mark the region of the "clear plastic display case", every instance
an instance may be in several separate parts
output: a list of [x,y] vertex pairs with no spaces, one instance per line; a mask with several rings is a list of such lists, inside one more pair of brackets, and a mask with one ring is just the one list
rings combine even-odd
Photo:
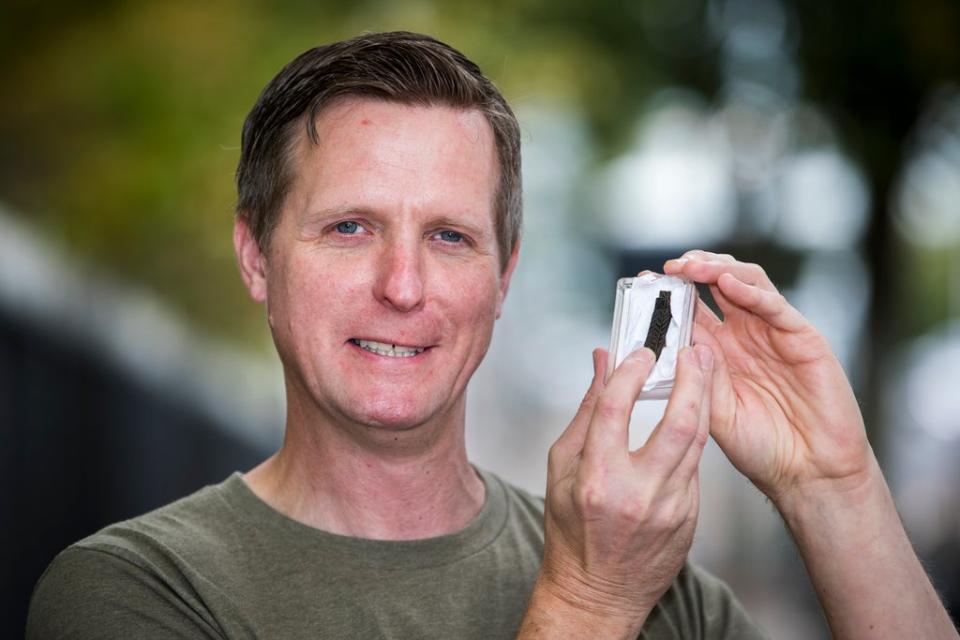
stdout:
[[619,279],[617,286],[607,378],[630,352],[648,345],[658,356],[656,364],[649,376],[638,399],[658,399],[668,397],[674,385],[677,357],[680,349],[691,344],[694,315],[698,294],[694,283],[683,278],[653,273],[645,273],[636,277]]

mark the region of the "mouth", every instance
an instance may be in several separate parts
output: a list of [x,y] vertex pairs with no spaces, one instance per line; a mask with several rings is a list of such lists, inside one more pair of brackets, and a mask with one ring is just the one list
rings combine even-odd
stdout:
[[427,347],[408,346],[378,342],[374,341],[352,338],[348,341],[362,349],[381,356],[396,358],[407,358],[415,356],[425,351]]

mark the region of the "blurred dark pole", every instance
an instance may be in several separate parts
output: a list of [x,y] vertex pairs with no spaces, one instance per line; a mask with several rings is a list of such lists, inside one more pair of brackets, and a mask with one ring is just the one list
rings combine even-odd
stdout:
[[894,1],[883,5],[860,0],[840,3],[793,2],[801,27],[800,53],[806,95],[825,107],[838,125],[842,139],[864,169],[869,183],[873,210],[865,240],[866,257],[874,286],[868,317],[869,334],[864,383],[859,391],[867,426],[878,455],[883,458],[884,435],[881,431],[881,381],[884,356],[906,335],[898,320],[903,312],[898,305],[902,292],[898,291],[891,209],[891,197],[897,176],[904,163],[904,144],[927,99],[940,85],[960,79],[960,49],[956,35],[960,20],[960,4],[946,0]]

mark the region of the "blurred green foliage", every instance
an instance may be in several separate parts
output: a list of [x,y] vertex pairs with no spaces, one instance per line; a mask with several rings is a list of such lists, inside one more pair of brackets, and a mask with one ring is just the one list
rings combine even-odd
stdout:
[[0,82],[9,98],[0,102],[0,194],[73,252],[158,292],[207,329],[236,338],[260,335],[262,322],[249,304],[234,271],[229,225],[234,201],[233,181],[243,118],[264,84],[290,59],[306,48],[368,30],[407,29],[432,33],[455,44],[477,60],[514,100],[542,99],[587,103],[587,94],[606,97],[594,103],[603,120],[617,123],[622,113],[609,107],[622,102],[620,75],[608,67],[609,54],[579,32],[577,3],[570,3],[570,19],[540,24],[539,15],[553,11],[543,2],[432,5],[426,2],[172,2],[104,2],[93,6],[67,2],[7,4],[2,10]]
[[[0,103],[0,195],[73,253],[160,293],[203,329],[241,341],[264,336],[260,314],[247,299],[234,269],[229,229],[235,195],[233,184],[242,120],[264,84],[292,57],[311,46],[370,30],[405,29],[430,33],[457,46],[481,65],[514,104],[556,102],[584,113],[592,127],[601,160],[622,150],[644,100],[658,87],[684,85],[710,97],[717,88],[718,62],[708,23],[709,6],[700,0],[599,0],[589,4],[572,0],[491,0],[486,3],[366,0],[349,3],[327,1],[77,2],[8,0],[0,9],[0,81],[5,97]],[[902,143],[929,88],[958,74],[958,8],[948,0],[926,0],[879,7],[871,3],[787,3],[800,25],[800,56],[807,92],[832,112],[869,175],[881,219]],[[875,253],[890,247],[881,225],[871,235]],[[655,38],[641,24],[659,24]]]

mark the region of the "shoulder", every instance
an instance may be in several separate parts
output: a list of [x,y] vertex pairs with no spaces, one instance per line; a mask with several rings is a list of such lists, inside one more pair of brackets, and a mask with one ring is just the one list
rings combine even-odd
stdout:
[[215,622],[190,595],[189,581],[183,576],[195,558],[216,554],[232,510],[224,501],[223,487],[228,482],[207,487],[190,496],[133,519],[111,525],[65,549],[48,566],[34,589],[28,615],[27,638],[60,637],[65,632],[71,637],[129,637],[133,631],[151,632],[163,628],[170,637],[219,637]]
[[235,541],[230,532],[236,530],[235,523],[239,516],[233,497],[237,490],[236,484],[243,482],[236,474],[219,484],[205,487],[186,497],[135,518],[113,524],[70,546],[74,550],[90,550],[119,557],[135,564],[146,562],[157,564],[170,554],[183,557],[213,553],[218,549],[229,550]]
[[117,555],[81,547],[72,546],[60,553],[46,570],[34,589],[29,608],[25,636],[29,640],[70,637],[82,640],[87,638],[116,639],[136,637],[203,638],[222,638],[216,622],[204,611],[183,598],[159,577]]

